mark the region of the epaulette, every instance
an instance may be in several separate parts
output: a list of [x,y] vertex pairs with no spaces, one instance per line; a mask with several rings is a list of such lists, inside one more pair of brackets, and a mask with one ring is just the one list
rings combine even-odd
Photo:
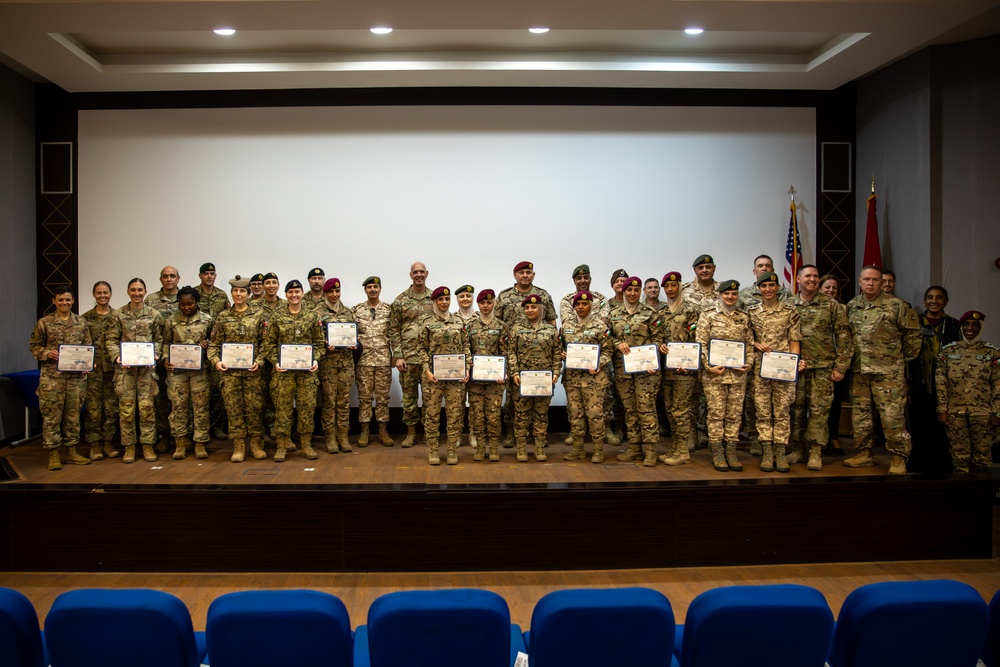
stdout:
[[958,341],[956,341],[945,344],[941,348],[942,351],[948,348],[953,347],[958,345]]

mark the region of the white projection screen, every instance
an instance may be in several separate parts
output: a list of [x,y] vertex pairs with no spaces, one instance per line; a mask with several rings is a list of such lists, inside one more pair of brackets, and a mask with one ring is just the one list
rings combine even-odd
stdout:
[[[716,258],[718,279],[735,278],[747,284],[755,255],[771,254],[780,276],[789,221],[787,188],[794,184],[805,261],[815,258],[815,113],[813,108],[505,106],[384,106],[80,111],[79,116],[79,262],[81,311],[91,307],[90,286],[99,279],[113,284],[113,306],[124,304],[127,280],[138,275],[155,292],[161,266],[177,266],[183,284],[197,284],[198,265],[209,260],[218,266],[220,288],[235,274],[275,271],[281,280],[300,279],[315,265],[344,282],[343,301],[351,306],[365,299],[360,283],[370,274],[382,277],[386,302],[408,286],[409,264],[422,260],[430,270],[427,284],[502,289],[513,284],[512,268],[520,259],[535,262],[536,282],[557,300],[572,290],[571,270],[580,263],[591,265],[594,289],[609,295],[609,274],[619,266],[646,279],[677,269],[690,280],[692,259],[706,251]],[[399,405],[399,385],[393,384],[393,405]],[[566,403],[560,388],[553,404]]]

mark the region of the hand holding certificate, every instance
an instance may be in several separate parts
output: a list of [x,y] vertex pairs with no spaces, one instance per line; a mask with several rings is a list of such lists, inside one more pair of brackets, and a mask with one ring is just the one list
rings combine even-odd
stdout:
[[600,352],[600,344],[567,343],[565,362],[567,370],[577,370],[596,371],[598,368]]
[[765,379],[787,382],[797,382],[799,355],[797,354],[776,352],[766,352],[762,354],[760,370],[760,378]]
[[664,362],[664,368],[671,369],[690,371],[697,371],[700,369],[701,353],[701,344],[694,342],[668,342],[667,345],[668,352]]
[[473,355],[472,359],[471,380],[477,382],[498,382],[502,383],[506,378],[506,357],[502,356]]
[[711,339],[709,343],[708,363],[711,367],[734,368],[741,368],[746,365],[746,354],[745,343],[741,341],[737,341],[717,339]]
[[328,322],[326,331],[327,335],[327,343],[329,347],[334,347],[353,348],[357,347],[357,325],[353,322]]
[[169,350],[168,362],[171,370],[201,370],[202,366],[202,347],[196,344],[192,345],[180,344],[171,344]]
[[553,375],[552,371],[521,371],[519,375],[519,388],[521,396],[526,397],[548,397],[552,396],[553,390]]
[[249,370],[253,368],[254,362],[254,345],[251,343],[223,343],[221,347],[221,361],[227,370]]
[[120,363],[122,367],[149,367],[155,365],[155,351],[153,342],[122,342],[120,348]]
[[313,350],[312,345],[294,344],[282,344],[280,347],[279,370],[284,371],[309,371],[313,370]]
[[435,381],[464,381],[466,376],[465,363],[465,354],[439,354],[432,357],[432,375]]
[[93,370],[94,366],[94,346],[86,345],[59,345],[58,352],[57,370],[65,372],[89,372]]
[[640,346],[631,346],[628,354],[623,354],[623,369],[626,374],[645,373],[659,370],[659,363],[658,352],[655,345],[642,345]]

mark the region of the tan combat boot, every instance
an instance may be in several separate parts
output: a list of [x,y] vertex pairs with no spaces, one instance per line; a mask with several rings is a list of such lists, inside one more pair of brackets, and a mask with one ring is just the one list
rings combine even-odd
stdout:
[[894,475],[903,475],[907,474],[906,463],[906,459],[901,456],[893,454],[891,457],[891,464],[887,474]]
[[518,438],[516,444],[516,460],[519,462],[528,462],[527,445],[526,440]]
[[743,470],[743,466],[736,454],[737,443],[725,443],[725,459],[729,470],[738,472]]
[[604,462],[604,454],[603,441],[599,440],[595,440],[593,443],[593,451],[591,459],[591,463],[599,464]]
[[563,455],[564,460],[570,461],[583,460],[587,458],[586,452],[584,446],[583,439],[582,437],[578,443],[575,439],[570,443],[572,447],[570,451]]
[[458,464],[457,448],[462,440],[454,441],[449,440],[447,447],[447,456],[446,461],[447,465],[454,465]]
[[565,438],[564,443],[570,445],[574,445],[574,436],[571,434]]
[[439,444],[437,439],[426,439],[428,448],[428,464],[434,466],[440,465],[440,459]]
[[822,447],[819,445],[811,445],[809,451],[809,456],[807,466],[807,470],[816,471],[822,470],[823,466],[822,459]]
[[606,421],[605,426],[605,442],[609,445],[616,445],[621,444],[621,439],[614,431],[614,423],[610,421]]
[[545,438],[535,437],[534,456],[537,462],[543,462],[547,461],[547,456],[545,453]]
[[59,449],[58,447],[54,447],[49,450],[48,470],[62,470],[62,463],[60,458]]
[[129,464],[135,462],[135,445],[125,445],[125,452],[123,458],[123,463]]
[[691,462],[690,452],[686,443],[680,442],[674,442],[671,451],[661,459],[666,465],[673,466],[687,464]]
[[477,437],[470,429],[469,438],[469,446],[475,450],[478,446]]
[[762,444],[762,460],[760,464],[760,470],[766,472],[772,472],[774,469],[774,458],[773,445],[767,441]]
[[67,463],[71,463],[77,465],[87,465],[91,463],[91,459],[80,455],[77,451],[75,446],[66,446],[67,454],[65,459]]
[[790,471],[789,465],[785,455],[786,444],[774,444],[774,468],[777,472],[786,473]]
[[259,460],[266,459],[267,457],[266,453],[263,448],[263,438],[260,436],[252,436],[250,439],[250,446],[252,458]]
[[394,441],[388,433],[387,428],[387,423],[383,422],[379,422],[379,437],[380,443],[384,446],[390,447],[394,445]]
[[325,434],[325,449],[328,454],[336,454],[340,451],[338,446],[336,437],[334,433]]
[[89,456],[90,460],[104,460],[104,455],[101,449],[100,443],[95,441],[91,444]]
[[291,439],[287,436],[277,436],[277,449],[273,459],[274,462],[284,462],[286,459],[286,453],[288,449],[288,445],[291,444]]
[[189,439],[185,436],[180,436],[175,439],[176,445],[175,451],[172,456],[173,459],[178,460],[183,460],[186,456],[186,452],[187,448],[190,443]]
[[[615,456],[618,461],[626,462],[640,460],[643,458],[642,450],[639,444],[635,443],[629,443],[626,451]],[[611,444],[610,439],[607,443]]]
[[195,449],[195,453],[196,459],[207,459],[209,455],[206,450],[204,442],[194,442]]
[[843,461],[843,466],[851,468],[870,467],[875,465],[871,450],[871,449],[857,450],[855,455]]
[[143,444],[142,447],[143,457],[146,462],[153,462],[157,461],[157,455],[155,451],[154,445],[150,444]]
[[763,443],[756,438],[751,440],[749,448],[749,453],[754,456],[763,456]]
[[501,446],[504,448],[515,448],[515,440],[514,436],[509,429],[508,432],[502,437]]
[[488,446],[489,454],[489,462],[499,462],[500,460],[498,442],[496,437],[490,437]]
[[238,463],[243,462],[245,458],[245,454],[246,446],[245,439],[241,438],[233,438],[234,448],[231,457],[231,462]]
[[347,429],[340,429],[338,435],[338,442],[341,452],[349,453],[353,451],[352,445],[350,443]]
[[655,467],[657,463],[657,457],[655,445],[651,444],[643,444],[644,456],[642,464],[645,467]]
[[361,424],[361,433],[358,439],[357,444],[359,448],[364,448],[368,446],[370,438],[369,424]]
[[306,433],[300,433],[300,438],[301,456],[308,460],[315,460],[318,458],[318,454],[313,448],[311,444],[313,432],[308,432]]
[[488,438],[484,435],[482,439],[476,438],[475,451],[473,459],[475,461],[483,461],[486,457],[487,442]]
[[803,446],[799,443],[794,443],[786,446],[785,459],[789,465],[791,465],[803,460],[804,456],[800,452]]
[[718,471],[730,471],[725,457],[722,443],[710,443],[709,446],[712,454],[713,462],[713,467]]
[[121,454],[113,445],[110,441],[104,441],[103,446],[103,452],[107,458],[116,458],[121,456]]
[[415,442],[416,436],[416,425],[407,425],[407,433],[401,444],[401,448],[409,448],[413,447]]

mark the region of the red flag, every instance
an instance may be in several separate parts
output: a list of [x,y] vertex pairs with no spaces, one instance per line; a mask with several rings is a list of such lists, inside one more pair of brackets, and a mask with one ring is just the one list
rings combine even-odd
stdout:
[[867,201],[867,221],[863,259],[863,266],[873,266],[882,267],[882,261],[876,213],[876,194],[873,192]]

